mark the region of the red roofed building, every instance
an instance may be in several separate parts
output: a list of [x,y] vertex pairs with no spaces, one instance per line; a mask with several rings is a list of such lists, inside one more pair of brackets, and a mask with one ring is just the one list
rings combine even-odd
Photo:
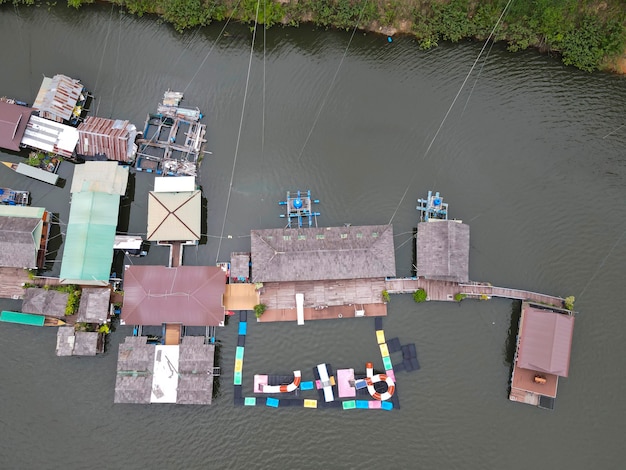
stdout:
[[186,326],[222,326],[224,321],[223,297],[226,284],[226,274],[220,267],[200,266],[184,266],[174,267],[133,265],[125,267],[124,280],[124,300],[121,317],[124,324],[131,325],[161,325],[165,323],[179,323]]
[[0,100],[0,148],[11,150],[16,152],[20,150],[20,144],[25,132],[31,115],[34,111],[34,109],[24,106],[16,104],[12,104],[5,101]]
[[574,322],[574,317],[571,311],[559,310],[524,302],[522,306],[511,384],[510,400],[517,401],[549,409],[553,409],[558,385],[558,377],[568,377]]

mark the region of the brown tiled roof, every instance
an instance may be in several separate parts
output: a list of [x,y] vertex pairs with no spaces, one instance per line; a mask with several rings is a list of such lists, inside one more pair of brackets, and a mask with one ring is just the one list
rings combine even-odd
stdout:
[[391,225],[380,225],[376,226],[356,226],[342,227],[252,230],[251,235],[252,273],[252,282],[289,281],[366,278],[395,276],[395,257],[393,241],[393,229]]
[[20,151],[20,143],[25,132],[30,116],[35,111],[31,108],[15,104],[11,104],[4,101],[0,101],[0,148],[16,151]]
[[469,247],[470,233],[469,226],[453,220],[432,220],[428,222],[422,222],[418,224],[416,247],[416,258],[417,276],[424,277],[428,279],[459,282],[467,282],[469,278]]
[[182,266],[171,268],[160,266],[144,266],[134,265],[125,267],[124,278],[124,301],[121,316],[127,325],[159,325],[170,322],[191,326],[218,326],[224,319],[224,309],[222,305],[222,297],[224,293],[226,275],[220,267],[200,266]]
[[82,290],[78,312],[76,321],[80,322],[93,323],[103,323],[107,320],[109,312],[111,292],[109,287],[98,288],[97,286],[93,288],[83,288]]
[[22,312],[27,313],[45,315],[57,318],[64,318],[69,295],[68,293],[34,287],[25,289],[22,307]]
[[574,316],[555,312],[550,310],[538,308],[525,304],[522,314],[521,328],[517,361],[517,367],[553,374],[564,377],[568,376],[574,321]]
[[42,223],[41,219],[21,217],[0,217],[0,266],[6,267],[37,268],[37,257],[39,246],[39,240],[34,240],[34,233],[38,226]]

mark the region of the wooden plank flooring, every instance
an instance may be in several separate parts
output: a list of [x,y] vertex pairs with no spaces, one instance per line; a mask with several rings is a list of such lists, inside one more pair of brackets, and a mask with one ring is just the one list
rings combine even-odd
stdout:
[[[387,316],[387,305],[383,303],[377,303],[375,304],[366,304],[355,306],[344,305],[330,306],[321,309],[311,308],[304,308],[304,315],[305,321],[335,319],[340,319],[355,318],[355,307],[361,309],[365,310],[365,317]],[[297,313],[295,308],[271,309],[267,309],[263,315],[257,320],[260,322],[297,321]]]
[[9,268],[5,267],[0,269],[0,298],[19,299],[23,298],[24,292],[23,284],[28,283],[34,283],[29,278],[27,270],[19,268]]
[[385,288],[385,282],[383,278],[377,279],[362,279],[317,281],[279,282],[265,283],[260,292],[260,302],[266,305],[268,309],[296,309],[295,294],[300,293],[304,294],[304,308],[322,309],[327,307],[360,304],[373,304],[382,303],[382,292]]

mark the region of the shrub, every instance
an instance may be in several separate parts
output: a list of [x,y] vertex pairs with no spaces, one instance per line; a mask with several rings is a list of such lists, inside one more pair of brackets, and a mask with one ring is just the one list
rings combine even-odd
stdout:
[[413,298],[416,303],[420,303],[426,301],[427,299],[427,295],[426,291],[422,288],[420,288],[413,293]]
[[574,308],[575,297],[573,296],[569,296],[564,299],[564,307],[568,310],[573,310]]
[[390,296],[387,290],[386,289],[382,291],[381,295],[384,302],[387,303],[390,301]]
[[254,310],[256,318],[260,318],[263,314],[265,311],[267,307],[265,304],[258,304],[254,306]]
[[68,302],[65,311],[65,315],[72,315],[77,312],[80,304],[81,291],[77,289],[71,292],[70,291],[68,298]]
[[458,302],[459,302],[465,298],[466,298],[466,294],[458,293],[457,292],[454,296],[454,300]]

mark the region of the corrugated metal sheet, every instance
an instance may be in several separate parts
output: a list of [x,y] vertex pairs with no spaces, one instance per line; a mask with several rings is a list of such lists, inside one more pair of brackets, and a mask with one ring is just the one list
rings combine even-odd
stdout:
[[67,157],[72,157],[77,144],[79,135],[78,131],[73,127],[36,116],[31,116],[24,134],[21,141],[21,145]]
[[23,163],[19,163],[16,172],[23,175],[54,185],[56,185],[59,177],[58,175]]
[[137,136],[137,128],[126,120],[114,120],[90,116],[77,127],[80,134],[77,151],[79,155],[90,157],[103,156],[110,160],[126,162],[133,160],[136,149],[134,143]]
[[63,120],[70,120],[75,107],[80,98],[83,86],[79,81],[61,74],[57,74],[51,79],[44,77],[43,81],[33,107],[41,112],[38,113],[42,118],[49,119],[58,122],[63,122]]
[[111,194],[91,192],[81,192],[72,194],[69,219],[65,240],[60,276],[62,283],[79,283],[99,285],[104,285],[108,283],[113,255],[113,247],[118,217],[120,196],[116,194]]
[[568,376],[574,321],[573,316],[533,307],[528,305],[522,313],[522,330],[520,334],[520,343],[517,361],[518,367],[558,375],[564,377]]
[[174,268],[159,266],[145,266],[133,265],[125,267],[124,278],[124,304],[122,310],[122,318],[127,325],[158,325],[169,322],[179,322],[187,326],[218,326],[224,319],[224,309],[222,305],[222,297],[225,290],[226,274],[219,267],[203,266],[181,266]]
[[115,162],[92,161],[88,161],[83,164],[75,166],[70,193],[87,192],[98,192],[111,194],[124,195],[126,192],[129,173],[129,169],[119,165]]
[[190,192],[165,193],[149,192],[148,201],[148,225],[147,240],[154,241],[196,241],[200,239],[201,233],[201,194],[198,190]]
[[0,314],[0,321],[4,322],[35,326],[44,326],[45,321],[45,317],[40,315],[24,314],[26,313],[7,311],[2,311]]

